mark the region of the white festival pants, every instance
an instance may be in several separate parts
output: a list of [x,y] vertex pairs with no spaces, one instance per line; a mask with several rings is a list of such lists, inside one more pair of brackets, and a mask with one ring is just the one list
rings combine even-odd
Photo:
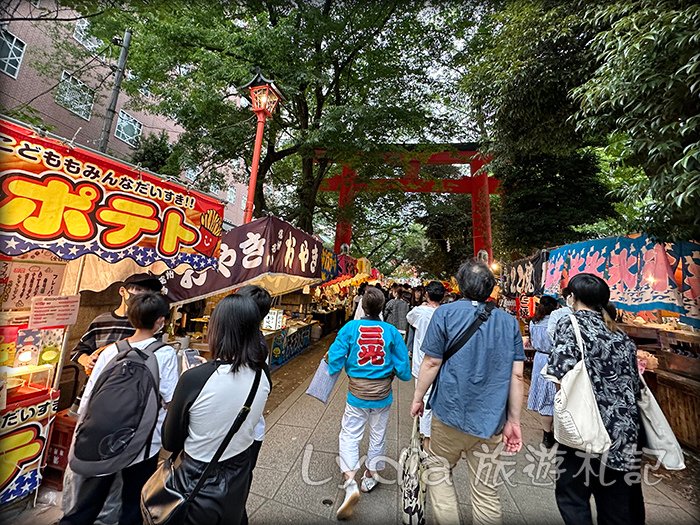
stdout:
[[385,464],[383,460],[386,446],[386,431],[391,407],[366,409],[354,407],[346,403],[345,411],[343,416],[339,440],[340,467],[342,472],[348,472],[360,469],[360,446],[367,423],[369,423],[369,447],[367,455],[366,468],[372,471],[380,471],[384,469]]

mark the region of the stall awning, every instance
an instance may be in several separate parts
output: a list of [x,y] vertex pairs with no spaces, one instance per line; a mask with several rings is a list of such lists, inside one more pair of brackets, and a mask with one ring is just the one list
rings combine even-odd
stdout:
[[265,287],[272,295],[281,295],[321,281],[321,241],[288,223],[274,217],[266,217],[233,229],[223,235],[221,246],[221,255],[217,268],[198,272],[189,268],[181,276],[169,270],[161,276],[167,298],[175,305],[227,292],[247,284],[258,284]]
[[643,235],[624,237],[613,237],[565,245],[550,252],[545,282],[545,293],[558,295],[570,278],[579,273],[592,273],[604,279],[610,287],[612,301],[621,309],[633,312],[656,309],[661,309],[681,314],[681,320],[694,326],[700,327],[700,244],[695,242],[658,243]]

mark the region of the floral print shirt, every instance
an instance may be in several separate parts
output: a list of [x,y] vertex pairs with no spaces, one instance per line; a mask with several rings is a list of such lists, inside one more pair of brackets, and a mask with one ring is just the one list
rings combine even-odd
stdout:
[[[606,328],[601,313],[583,310],[575,313],[583,339],[586,367],[589,374],[603,423],[611,439],[611,448],[601,459],[610,469],[628,471],[638,468],[640,457],[636,454],[639,435],[639,416],[637,402],[640,392],[640,380],[636,359],[636,347],[627,335],[620,331],[612,332]],[[580,353],[570,317],[565,315],[557,324],[552,351],[549,357],[547,373],[560,379],[575,366],[580,359]]]

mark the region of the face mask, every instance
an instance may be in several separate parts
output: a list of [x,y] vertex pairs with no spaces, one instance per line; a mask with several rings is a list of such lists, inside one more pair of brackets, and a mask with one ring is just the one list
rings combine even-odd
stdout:
[[571,308],[572,308],[574,303],[574,299],[572,295],[570,295],[566,300],[566,305]]

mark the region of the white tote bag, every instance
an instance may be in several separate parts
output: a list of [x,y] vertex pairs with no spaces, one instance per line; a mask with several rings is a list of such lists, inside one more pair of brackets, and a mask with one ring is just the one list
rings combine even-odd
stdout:
[[641,395],[638,403],[639,415],[647,440],[647,446],[643,448],[644,453],[657,457],[661,464],[668,470],[680,470],[685,469],[683,452],[666,418],[652,393],[641,376]]
[[422,450],[419,435],[419,420],[417,416],[414,420],[410,446],[403,450],[399,459],[401,475],[401,492],[402,524],[407,525],[425,525],[425,513],[426,485],[424,479],[425,461],[428,454]]
[[561,378],[561,387],[554,397],[554,435],[557,442],[572,448],[596,454],[602,454],[610,448],[611,440],[601,418],[591,381],[585,363],[583,342],[577,320],[574,315],[570,315],[571,321],[581,355],[581,360],[568,372]]

